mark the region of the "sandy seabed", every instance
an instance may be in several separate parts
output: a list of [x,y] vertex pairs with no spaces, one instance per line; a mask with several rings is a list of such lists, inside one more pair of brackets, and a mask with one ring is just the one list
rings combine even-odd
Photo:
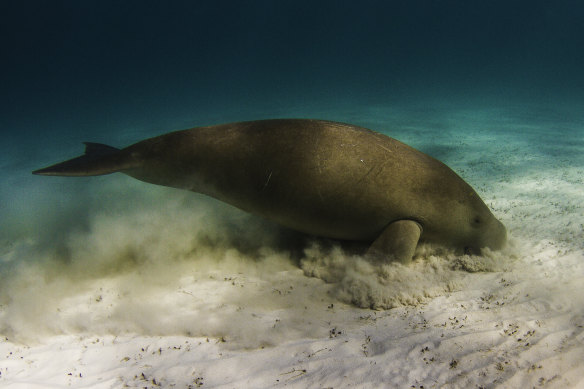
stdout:
[[[348,388],[459,388],[584,388],[584,120],[560,112],[521,107],[504,109],[427,111],[412,109],[389,111],[372,107],[367,111],[334,119],[357,123],[392,136],[442,159],[472,185],[509,230],[510,242],[506,250],[462,257],[431,247],[421,247],[412,266],[372,264],[328,242],[301,238],[202,196],[144,184],[118,174],[76,182],[54,178],[31,177],[21,218],[35,220],[41,225],[31,233],[2,241],[0,291],[0,386],[4,388],[120,388],[124,387],[207,388]],[[301,250],[290,249],[297,240],[302,242]]]

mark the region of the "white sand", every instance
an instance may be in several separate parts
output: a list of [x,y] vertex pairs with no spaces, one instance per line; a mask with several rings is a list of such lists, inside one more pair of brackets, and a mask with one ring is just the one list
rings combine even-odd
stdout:
[[[447,111],[420,115],[413,110],[399,111],[372,108],[357,118],[338,118],[384,131],[442,159],[472,184],[508,228],[512,240],[503,253],[485,253],[484,257],[459,257],[424,246],[413,266],[375,266],[320,242],[309,243],[301,255],[290,254],[287,234],[264,222],[201,196],[147,185],[120,175],[77,181],[32,177],[15,202],[22,205],[22,224],[41,215],[43,226],[3,243],[1,254],[0,319],[0,388],[118,388],[122,387],[209,388],[263,388],[284,386],[293,388],[398,387],[517,388],[521,387],[572,388],[584,387],[584,159],[584,122],[548,116],[533,118],[533,111]],[[432,129],[437,122],[444,127],[441,133]]]

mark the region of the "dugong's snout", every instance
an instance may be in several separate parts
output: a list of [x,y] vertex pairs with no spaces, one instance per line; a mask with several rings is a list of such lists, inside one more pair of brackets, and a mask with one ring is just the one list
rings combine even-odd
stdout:
[[491,250],[500,250],[505,247],[507,240],[507,232],[505,226],[500,221],[493,217],[492,217],[487,224],[482,226],[473,236],[469,237],[470,239],[464,246],[464,254],[470,254],[479,255],[484,248],[487,248]]
[[505,227],[500,221],[494,218],[490,224],[484,234],[483,239],[484,239],[482,247],[486,247],[492,250],[499,250],[505,247],[507,240],[507,232]]

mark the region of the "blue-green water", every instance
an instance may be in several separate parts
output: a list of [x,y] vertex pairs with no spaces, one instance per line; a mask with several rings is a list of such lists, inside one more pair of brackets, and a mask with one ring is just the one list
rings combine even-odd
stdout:
[[[584,98],[584,7],[576,1],[521,1],[507,2],[421,1],[411,2],[287,1],[215,2],[99,1],[5,2],[0,6],[2,59],[0,63],[1,90],[0,112],[2,185],[0,209],[3,235],[43,220],[21,220],[21,225],[7,226],[5,220],[20,219],[20,212],[36,206],[25,197],[42,191],[56,182],[27,175],[30,170],[79,153],[81,141],[96,141],[121,146],[170,130],[234,121],[276,117],[306,117],[345,121],[382,131],[409,143],[409,130],[416,126],[425,132],[415,145],[449,162],[445,150],[456,145],[431,145],[444,134],[471,130],[453,121],[451,111],[477,112],[484,129],[493,133],[512,132],[519,138],[526,128],[500,125],[498,112],[489,123],[488,114],[502,111],[512,120],[544,124],[545,137],[531,140],[534,150],[550,149],[549,142],[564,142],[578,158],[578,142]],[[63,188],[61,196],[72,196],[72,191]],[[80,183],[57,181],[77,188]],[[471,126],[477,122],[468,116]]]

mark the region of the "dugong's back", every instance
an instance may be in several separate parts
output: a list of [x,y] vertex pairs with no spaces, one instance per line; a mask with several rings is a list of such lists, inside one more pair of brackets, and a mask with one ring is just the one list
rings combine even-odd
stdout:
[[[429,201],[437,203],[450,201],[448,192],[471,188],[442,163],[396,140],[369,130],[346,124],[325,121],[284,119],[237,123],[179,131],[143,141],[124,150],[143,161],[136,168],[125,171],[129,175],[148,182],[187,189],[207,194],[247,211],[258,214],[295,229],[312,234],[342,239],[365,240],[374,239],[387,224],[395,220],[408,219],[426,223],[433,218],[433,208],[427,206]],[[453,180],[440,196],[436,197],[436,189],[445,175]]]

